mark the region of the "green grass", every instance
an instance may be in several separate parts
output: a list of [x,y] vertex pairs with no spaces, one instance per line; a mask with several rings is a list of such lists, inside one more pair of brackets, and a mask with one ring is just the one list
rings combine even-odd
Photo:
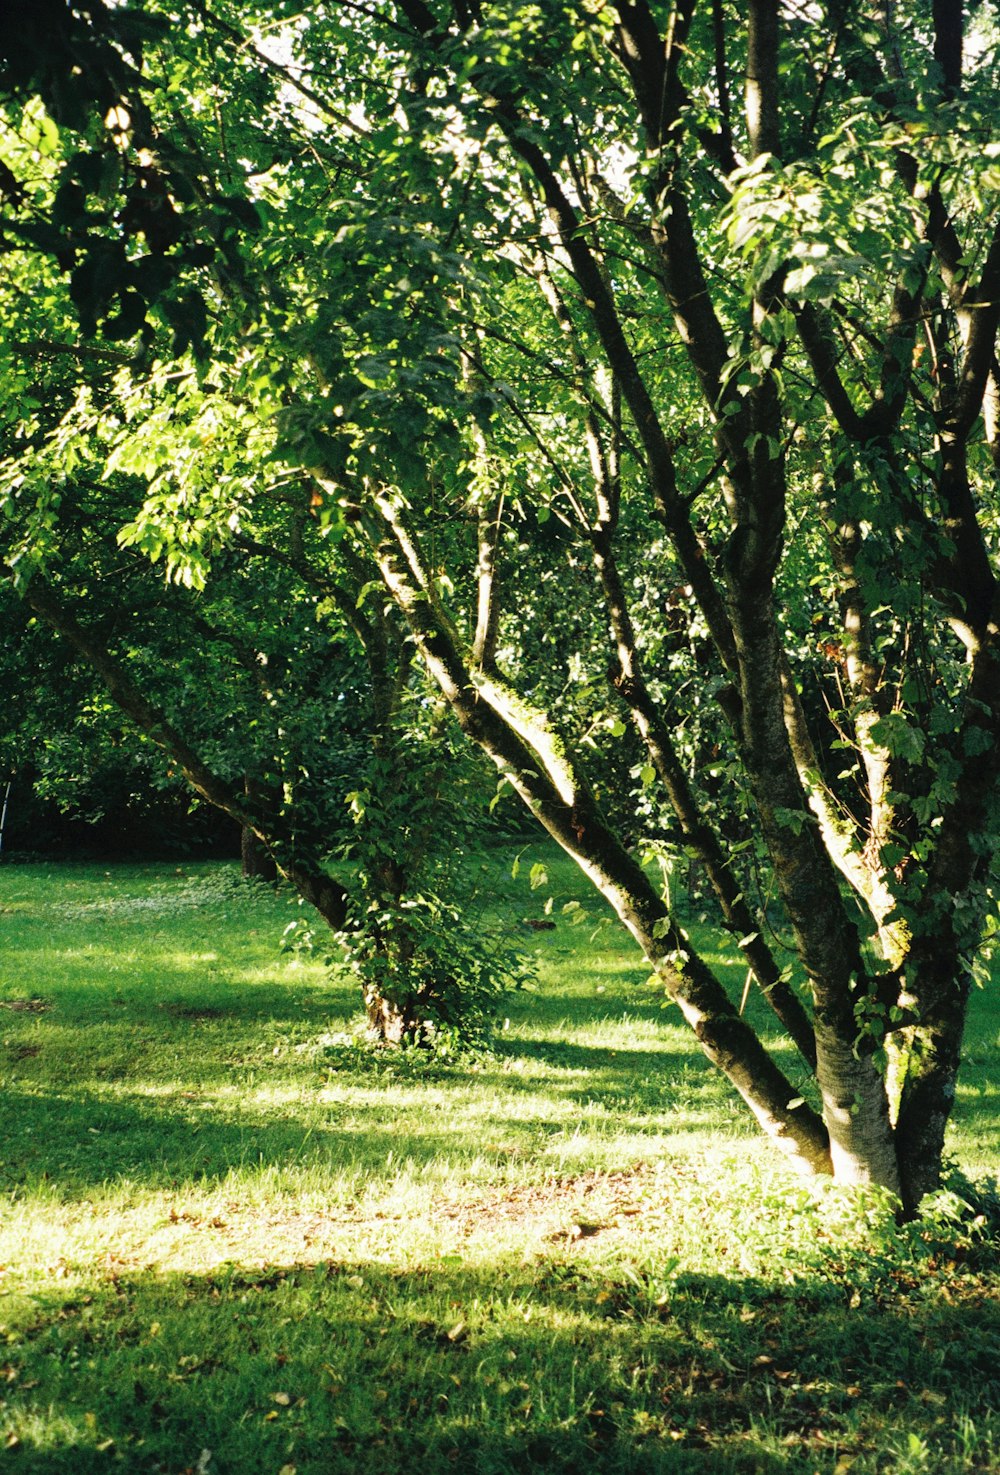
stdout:
[[[946,1193],[929,1220],[898,1232],[885,1205],[789,1178],[671,1010],[663,1010],[628,942],[593,915],[574,927],[562,905],[584,895],[570,867],[546,854],[551,884],[535,894],[509,877],[510,855],[484,861],[483,889],[512,921],[538,917],[551,890],[556,930],[517,933],[538,955],[537,985],[509,998],[494,1054],[458,1065],[364,1052],[352,1034],[358,1006],[352,985],[317,961],[278,954],[292,900],[241,885],[228,867],[21,866],[0,868],[0,1091],[0,1457],[12,1472],[160,1472],[164,1475],[296,1475],[546,1471],[942,1475],[1000,1469],[1000,1317],[993,1232]],[[998,1012],[990,995],[977,994],[949,1148],[969,1176],[996,1174]]]

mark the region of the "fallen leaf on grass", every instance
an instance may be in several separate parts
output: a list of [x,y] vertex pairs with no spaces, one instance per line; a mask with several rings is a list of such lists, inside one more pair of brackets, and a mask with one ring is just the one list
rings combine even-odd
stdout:
[[574,1240],[593,1236],[600,1232],[605,1226],[601,1224],[579,1221],[571,1225],[568,1233],[570,1238]]
[[601,1232],[605,1225],[577,1221],[570,1224],[567,1228],[558,1230],[546,1236],[547,1242],[575,1242],[581,1239],[593,1236]]
[[283,1407],[287,1407],[291,1405],[292,1400],[290,1395],[286,1392],[277,1392],[272,1395],[272,1401],[277,1404]]

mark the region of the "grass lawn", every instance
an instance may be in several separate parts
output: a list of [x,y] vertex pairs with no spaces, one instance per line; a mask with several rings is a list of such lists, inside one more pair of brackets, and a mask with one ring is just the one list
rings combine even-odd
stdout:
[[[571,868],[545,852],[551,885],[533,895],[502,853],[483,861],[483,889],[517,922],[542,917],[541,898],[554,894],[554,930],[518,929],[538,958],[537,984],[509,998],[494,1053],[460,1065],[363,1051],[352,1034],[359,1004],[352,984],[318,961],[278,953],[294,901],[242,884],[232,867],[43,865],[0,867],[0,1465],[16,1472],[159,1472],[163,1475],[373,1475],[555,1471],[776,1475],[950,1474],[1000,1470],[1000,1257],[993,1220],[975,1220],[949,1192],[926,1222],[898,1232],[885,1205],[791,1179],[671,1010],[663,1010],[628,939],[593,916],[575,926],[562,905],[586,894]],[[968,1177],[997,1181],[999,1012],[994,994],[977,993],[949,1149]]]

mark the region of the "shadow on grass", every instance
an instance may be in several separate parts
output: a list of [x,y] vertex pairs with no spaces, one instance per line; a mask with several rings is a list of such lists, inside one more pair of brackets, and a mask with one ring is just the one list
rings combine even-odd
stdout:
[[423,1475],[458,1470],[478,1475],[585,1470],[594,1475],[675,1472],[679,1475],[831,1475],[846,1462],[857,1472],[902,1468],[891,1455],[923,1450],[921,1468],[941,1473],[991,1469],[999,1427],[989,1413],[1000,1395],[1000,1313],[958,1283],[931,1288],[878,1277],[857,1284],[819,1275],[790,1286],[744,1278],[678,1277],[665,1298],[652,1282],[604,1282],[594,1266],[551,1260],[542,1263],[484,1267],[446,1264],[398,1273],[380,1264],[331,1262],[252,1269],[228,1266],[211,1275],[139,1275],[105,1280],[70,1298],[40,1297],[7,1326],[5,1403],[0,1416],[10,1470],[42,1475],[87,1475],[108,1470],[273,1475],[290,1464],[298,1475],[395,1475],[419,1465]]
[[[433,1163],[442,1174],[490,1155],[532,1157],[579,1124],[579,1110],[589,1111],[588,1126],[594,1128],[593,1114],[608,1113],[616,1130],[660,1135],[668,1128],[671,1109],[682,1113],[685,1132],[717,1120],[717,1086],[702,1070],[703,1088],[674,1086],[668,1100],[660,1089],[641,1093],[627,1065],[619,1072],[588,1075],[585,1083],[533,1082],[506,1074],[495,1078],[496,1091],[485,1078],[480,1096],[457,1101],[448,1116],[420,1102],[407,1106],[380,1091],[379,1078],[349,1084],[368,1088],[369,1099],[316,1105],[303,1100],[300,1115],[293,1100],[268,1111],[234,1100],[225,1106],[182,1091],[166,1097],[72,1089],[7,1088],[5,1140],[0,1147],[0,1190],[11,1192],[46,1181],[68,1198],[108,1182],[126,1179],[148,1189],[176,1188],[183,1183],[207,1184],[241,1168],[320,1169],[325,1173],[382,1171],[387,1160],[411,1163],[417,1172]],[[459,1075],[419,1083],[461,1095],[468,1085]],[[525,1112],[523,1097],[538,1094],[539,1110]],[[571,1108],[562,1115],[552,1112],[552,1102]],[[502,1092],[511,1097],[511,1111],[504,1113]],[[453,1120],[461,1113],[465,1129],[458,1131]]]
[[532,1038],[502,1041],[496,1046],[499,1058],[534,1060],[556,1069],[636,1081],[639,1085],[653,1076],[664,1077],[677,1073],[710,1069],[692,1034],[690,1042],[681,1043],[676,1039],[646,1048],[629,1049],[576,1044],[569,1041]]
[[[432,1115],[427,1126],[413,1131],[398,1108],[387,1115],[376,1108],[340,1112],[351,1124],[338,1128],[334,1110],[330,1126],[302,1121],[293,1116],[256,1114],[244,1106],[227,1116],[211,1107],[124,1097],[110,1098],[81,1091],[71,1094],[8,1094],[10,1128],[0,1158],[0,1185],[8,1191],[46,1179],[69,1196],[113,1180],[128,1179],[147,1189],[175,1188],[185,1183],[221,1180],[233,1169],[272,1167],[288,1169],[321,1165],[325,1173],[383,1168],[389,1155],[397,1163],[410,1160],[418,1169],[434,1160],[442,1165],[466,1163],[483,1152],[482,1142],[457,1140],[454,1132],[434,1128]],[[525,1139],[531,1136],[531,1123],[520,1123]]]
[[[444,1170],[497,1150],[534,1154],[556,1134],[575,1128],[584,1110],[593,1129],[595,1113],[628,1132],[663,1133],[673,1112],[685,1130],[713,1125],[726,1084],[709,1068],[697,1048],[618,1051],[544,1040],[513,1040],[476,1071],[387,1055],[364,1058],[359,1070],[356,1050],[347,1049],[348,1064],[339,1070],[337,1050],[315,1061],[265,1060],[254,1081],[264,1094],[264,1105],[255,1101],[253,1085],[220,1100],[209,1093],[221,1084],[241,1085],[245,1065],[228,1073],[218,1058],[219,1040],[205,1040],[204,1070],[200,1067],[199,1031],[215,1033],[215,1020],[193,1025],[185,1046],[181,1081],[159,1085],[143,1078],[142,1060],[94,1063],[78,1084],[54,1084],[43,1051],[18,1063],[32,1074],[7,1079],[6,1134],[0,1149],[0,1185],[10,1189],[42,1178],[73,1194],[109,1180],[128,1178],[149,1189],[220,1178],[239,1166],[322,1166],[324,1171],[381,1167],[389,1154],[420,1167],[435,1160]],[[315,1097],[324,1080],[345,1094],[325,1101]],[[280,1090],[280,1101],[266,1102],[271,1083]],[[482,1131],[466,1130],[473,1121],[482,1122]],[[227,1040],[227,1055],[240,1052]]]
[[543,1083],[535,1073],[520,1077],[513,1068],[502,1075],[497,1090],[527,1092],[543,1089],[548,1097],[607,1112],[626,1113],[634,1127],[637,1118],[650,1117],[650,1129],[664,1130],[664,1114],[683,1113],[685,1127],[709,1126],[733,1094],[724,1079],[710,1067],[692,1038],[689,1047],[674,1043],[666,1047],[630,1050],[577,1045],[559,1040],[519,1039],[498,1047],[510,1062],[528,1061],[546,1069]]

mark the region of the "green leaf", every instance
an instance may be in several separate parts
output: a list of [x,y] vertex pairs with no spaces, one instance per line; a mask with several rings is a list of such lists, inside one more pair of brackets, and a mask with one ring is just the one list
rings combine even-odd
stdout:
[[915,764],[922,760],[926,741],[925,735],[915,723],[902,712],[894,712],[886,715],[873,724],[870,733],[871,742],[885,748],[890,754]]

